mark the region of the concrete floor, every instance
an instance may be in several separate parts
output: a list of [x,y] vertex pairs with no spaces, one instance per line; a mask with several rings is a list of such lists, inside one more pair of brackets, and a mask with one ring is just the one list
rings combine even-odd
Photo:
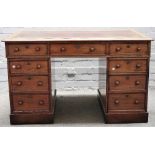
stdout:
[[7,85],[6,83],[0,83],[0,127],[5,126],[3,127],[10,126],[16,126],[20,127],[25,126],[29,127],[30,126],[36,126],[34,127],[41,126],[49,126],[54,127],[61,126],[59,127],[66,126],[86,126],[107,127],[148,127],[155,126],[155,106],[154,102],[155,98],[155,90],[151,89],[149,89],[149,102],[148,100],[149,122],[147,123],[141,123],[121,124],[104,124],[103,120],[103,116],[98,102],[97,99],[97,92],[95,91],[87,91],[73,92],[73,95],[69,92],[62,91],[58,92],[58,100],[56,108],[55,120],[54,124],[34,125],[10,125],[9,118],[10,109],[9,105],[9,101]]

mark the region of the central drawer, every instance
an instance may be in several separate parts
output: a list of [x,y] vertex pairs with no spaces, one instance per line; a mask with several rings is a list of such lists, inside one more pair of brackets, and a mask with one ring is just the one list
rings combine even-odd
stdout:
[[24,94],[17,95],[19,94],[13,94],[13,110],[14,112],[23,111],[28,111],[26,112],[30,111],[30,112],[34,111],[38,112],[43,111],[49,111],[50,105],[49,96],[45,94],[26,94],[22,95]]
[[144,75],[112,75],[110,76],[109,77],[109,90],[112,91],[119,91],[117,90],[122,91],[141,91],[139,90],[145,91],[146,85],[146,76]]
[[9,67],[11,75],[12,74],[21,74],[19,73],[28,74],[47,74],[48,72],[48,61],[40,60],[36,61],[35,59],[35,61],[29,60],[14,60],[16,61],[11,60],[9,63]]
[[11,91],[14,92],[34,92],[32,91],[36,92],[34,91],[39,92],[37,91],[42,92],[47,92],[48,90],[48,81],[49,77],[47,76],[15,76],[11,77]]
[[68,56],[72,55],[76,56],[83,55],[90,55],[88,56],[95,55],[106,55],[106,45],[103,43],[51,43],[50,46],[50,53],[51,55],[62,56],[60,55]]

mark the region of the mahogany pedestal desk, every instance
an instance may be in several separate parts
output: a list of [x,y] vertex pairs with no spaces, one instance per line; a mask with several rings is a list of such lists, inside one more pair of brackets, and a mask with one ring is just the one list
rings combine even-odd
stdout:
[[4,40],[6,48],[6,55],[8,62],[8,70],[9,88],[11,112],[10,119],[11,124],[49,123],[52,123],[54,118],[54,113],[56,98],[56,90],[52,87],[51,80],[51,68],[50,57],[105,57],[107,61],[106,90],[106,97],[103,93],[102,88],[98,90],[98,97],[104,114],[105,122],[108,123],[130,123],[147,122],[148,120],[147,104],[148,92],[149,68],[151,38],[146,37],[142,34],[133,30],[104,30],[74,31],[70,30],[64,31],[45,31],[30,30],[26,31],[22,31],[11,36]]

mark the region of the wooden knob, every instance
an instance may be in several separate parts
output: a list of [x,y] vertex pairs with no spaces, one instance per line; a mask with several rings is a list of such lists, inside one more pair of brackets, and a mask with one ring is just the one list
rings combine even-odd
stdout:
[[19,105],[23,105],[24,102],[21,100],[19,100],[18,103]]
[[20,69],[21,67],[21,65],[17,64],[19,65],[12,65],[12,68],[15,69]]
[[118,52],[122,49],[119,47],[115,49],[117,50],[116,51]]
[[61,49],[60,47],[60,51],[63,52],[66,50],[63,46]]
[[121,82],[117,80],[116,82],[115,80],[115,85],[119,85],[120,83]]
[[43,82],[42,81],[38,81],[37,84],[38,86],[42,86],[43,84]]
[[118,64],[117,63],[116,68],[120,68],[121,66],[122,65]]
[[89,49],[90,52],[94,52],[95,50],[96,49],[92,47],[90,48]]
[[17,83],[18,86],[21,86],[22,84],[21,80],[20,82],[19,80]]
[[17,69],[21,69],[21,65],[19,64],[17,65],[16,66]]
[[39,102],[40,105],[43,105],[44,103],[43,99],[42,101],[41,99]]
[[120,103],[119,100],[115,100],[114,102],[115,104],[119,104]]
[[40,69],[41,67],[41,65],[39,64],[37,64],[37,69]]
[[17,47],[13,50],[16,52],[20,51],[19,50],[19,48]]
[[141,66],[141,64],[136,64],[136,68],[140,68]]
[[141,48],[139,47],[138,46],[137,51],[141,51]]
[[139,100],[135,100],[135,104],[139,104]]
[[136,81],[135,84],[136,85],[140,85],[140,81]]
[[12,65],[12,68],[15,69],[16,69],[16,65]]
[[35,50],[36,51],[40,51],[40,47],[36,47]]

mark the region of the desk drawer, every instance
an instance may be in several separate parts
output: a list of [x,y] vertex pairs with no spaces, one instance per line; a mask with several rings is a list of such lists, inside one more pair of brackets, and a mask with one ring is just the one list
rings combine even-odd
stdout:
[[114,76],[116,75],[113,75],[109,76],[109,90],[112,91],[118,91],[116,90],[125,91],[132,91],[130,92],[140,90],[144,91],[146,87],[146,76],[144,75],[130,75],[124,76],[120,75],[120,76],[118,75]]
[[35,91],[39,92],[37,91],[41,92],[44,91],[42,92],[46,91],[47,93],[48,89],[48,76],[13,76],[15,77],[11,77],[11,88],[12,86],[11,90],[14,92],[31,92]]
[[32,111],[36,112],[39,111],[37,112],[44,111],[49,111],[50,106],[50,102],[49,97],[48,95],[40,94],[39,95],[33,94],[24,95],[20,94],[20,95],[13,94],[13,111],[16,112],[24,111],[27,112],[32,112]]
[[145,59],[109,59],[109,65],[108,67],[109,73],[131,73],[134,72],[132,73],[144,72],[145,74],[147,67],[147,60]]
[[51,44],[50,47],[50,51],[51,55],[57,55],[59,56],[64,55],[68,56],[73,55],[79,56],[80,55],[105,55],[106,53],[106,48],[105,44],[101,43],[60,43],[58,44],[54,43],[56,44]]
[[42,43],[31,44],[25,43],[26,44],[22,43],[24,44],[11,44],[7,45],[7,48],[8,56],[12,57],[13,55],[13,57],[16,56],[43,56],[47,55],[47,45]]
[[108,110],[111,111],[127,110],[132,110],[133,112],[133,110],[137,111],[135,110],[140,110],[144,111],[145,107],[145,94],[141,93],[138,93],[134,94],[110,94],[108,98]]
[[27,74],[47,74],[48,72],[48,61],[41,60],[37,61],[27,60],[28,61],[23,60],[19,61],[15,60],[16,61],[10,61],[9,64],[10,73],[13,74],[18,74],[22,73]]
[[122,55],[123,57],[123,55],[128,56],[144,56],[149,55],[147,44],[148,43],[136,43],[138,44],[134,43],[129,44],[123,43],[112,43],[114,44],[110,44],[110,55],[113,56],[118,56]]

